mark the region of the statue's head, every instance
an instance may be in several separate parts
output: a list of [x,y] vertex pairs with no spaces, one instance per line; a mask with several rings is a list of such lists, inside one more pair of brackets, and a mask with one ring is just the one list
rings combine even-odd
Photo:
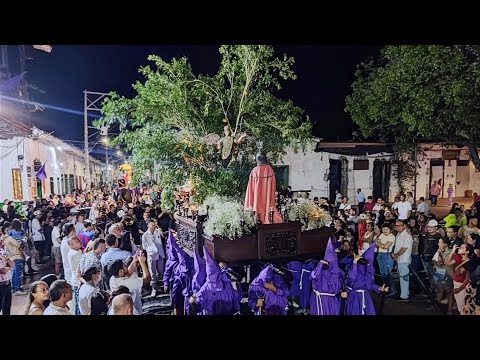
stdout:
[[268,163],[266,155],[262,152],[258,152],[260,153],[257,153],[256,158],[257,165],[264,165]]
[[224,133],[226,136],[230,136],[231,134],[231,130],[229,125],[226,125],[224,128]]

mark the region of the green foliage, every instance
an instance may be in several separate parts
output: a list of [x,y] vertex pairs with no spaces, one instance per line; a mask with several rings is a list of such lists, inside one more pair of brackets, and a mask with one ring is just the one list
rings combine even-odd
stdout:
[[[304,147],[311,135],[311,123],[307,117],[303,118],[303,110],[293,105],[292,101],[284,101],[277,98],[274,93],[281,89],[281,81],[297,78],[291,69],[294,60],[290,57],[273,58],[273,48],[269,46],[229,46],[219,47],[222,58],[218,72],[212,76],[194,74],[188,61],[185,57],[167,62],[157,56],[148,56],[153,65],[140,68],[139,72],[144,76],[145,82],[137,81],[133,86],[137,94],[132,100],[114,93],[104,102],[102,110],[104,117],[96,122],[96,126],[120,124],[121,134],[115,142],[123,143],[132,154],[132,163],[134,167],[134,180],[141,178],[147,169],[153,169],[154,162],[160,162],[161,187],[175,189],[188,179],[192,180],[198,193],[197,202],[214,193],[230,196],[243,197],[252,163],[253,155],[257,150],[254,140],[262,142],[264,150],[273,162],[281,157],[286,147],[290,146],[296,150]],[[238,160],[225,169],[220,165],[218,149],[207,137],[213,134],[223,137],[223,127],[229,124],[233,136],[238,138],[241,133],[246,133],[251,140],[241,145]]]
[[477,153],[477,139],[480,134],[480,129],[477,125],[480,117],[480,46],[460,45],[451,46],[425,45],[408,45],[404,46],[386,46],[378,59],[371,59],[359,65],[356,74],[356,80],[352,86],[352,94],[346,98],[346,110],[358,126],[362,135],[366,138],[373,138],[394,143],[398,151],[412,151],[412,139],[427,139],[445,143],[464,145],[469,146],[472,159],[479,170],[480,160]]

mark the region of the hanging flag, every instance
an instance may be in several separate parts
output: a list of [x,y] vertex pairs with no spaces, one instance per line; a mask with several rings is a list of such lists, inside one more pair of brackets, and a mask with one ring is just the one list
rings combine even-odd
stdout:
[[34,48],[40,50],[44,51],[48,53],[50,53],[52,50],[52,46],[50,45],[33,45]]
[[0,94],[5,95],[12,95],[17,90],[25,76],[26,72],[24,72],[19,75],[12,77],[9,78],[0,82]]
[[36,177],[41,181],[45,180],[47,177],[46,171],[45,168],[45,163],[44,163],[36,174]]

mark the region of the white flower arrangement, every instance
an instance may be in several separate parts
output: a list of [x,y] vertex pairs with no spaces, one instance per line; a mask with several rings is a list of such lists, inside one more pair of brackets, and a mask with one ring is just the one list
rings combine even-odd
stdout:
[[303,225],[302,231],[316,229],[324,227],[328,225],[332,222],[332,218],[330,214],[326,211],[318,206],[312,201],[306,201],[300,204],[291,205],[289,210],[288,215],[290,221],[294,221],[300,219]]
[[225,197],[215,195],[207,198],[200,208],[200,214],[206,214],[206,206],[209,205],[208,214],[208,219],[204,224],[204,233],[210,236],[216,236],[230,239],[231,240],[242,237],[245,234],[251,233],[250,228],[255,227],[255,220],[253,214],[253,212],[245,209],[242,203]]

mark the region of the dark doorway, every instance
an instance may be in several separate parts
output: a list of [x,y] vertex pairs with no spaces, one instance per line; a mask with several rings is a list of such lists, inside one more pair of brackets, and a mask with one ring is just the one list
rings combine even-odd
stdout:
[[43,197],[43,187],[42,180],[41,182],[38,178],[36,182],[37,190],[37,195],[41,200]]
[[275,175],[276,179],[276,183],[277,191],[282,185],[285,189],[288,185],[289,177],[288,169],[288,166],[274,166],[273,168]]
[[378,159],[374,161],[373,170],[373,190],[372,195],[374,199],[381,198],[388,202],[389,198],[390,179],[391,169],[391,163],[386,160],[380,160]]
[[336,203],[335,202],[335,190],[341,190],[342,181],[342,165],[341,160],[337,159],[330,159],[329,176],[328,178],[329,182],[329,199],[332,204]]

